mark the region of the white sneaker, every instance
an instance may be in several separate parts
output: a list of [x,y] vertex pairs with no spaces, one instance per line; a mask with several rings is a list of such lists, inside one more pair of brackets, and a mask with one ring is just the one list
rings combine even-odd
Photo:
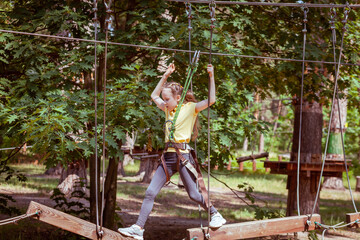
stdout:
[[138,226],[136,225],[132,225],[132,226],[125,228],[119,228],[118,230],[121,234],[125,236],[132,237],[135,239],[139,240],[143,240],[144,229],[142,229]]
[[212,228],[220,228],[224,223],[225,225],[226,221],[219,212],[215,213],[211,215],[211,220],[209,224],[209,227]]

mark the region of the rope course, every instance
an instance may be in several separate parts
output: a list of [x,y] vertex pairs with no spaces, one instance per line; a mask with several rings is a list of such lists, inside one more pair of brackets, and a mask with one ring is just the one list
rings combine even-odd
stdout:
[[[279,61],[296,62],[318,63],[321,64],[329,64],[336,65],[338,62],[321,61],[313,60],[306,60],[287,58],[281,58],[251,55],[233,54],[213,52],[211,54],[214,56],[236,57],[245,58],[249,58],[269,60]],[[6,33],[26,35],[51,38],[67,40],[72,41],[80,41],[85,42],[105,44],[105,41],[78,38],[66,37],[45,34],[33,33],[17,31],[0,29],[0,32]],[[180,49],[169,48],[153,46],[143,45],[132,44],[113,42],[108,42],[109,45],[115,45],[129,47],[141,48],[159,50],[178,52],[191,53],[195,53],[195,51]],[[355,66],[360,66],[360,63],[341,63],[342,65]],[[200,52],[204,55],[210,55],[210,52]]]
[[[94,44],[94,81],[95,85],[94,89],[95,123],[95,174],[96,178],[95,182],[96,200],[96,230],[97,238],[100,239],[104,236],[103,225],[103,217],[105,201],[105,170],[106,148],[106,97],[107,59],[108,45],[113,45],[167,51],[189,53],[189,66],[186,81],[179,105],[174,117],[169,138],[173,140],[173,135],[175,128],[175,123],[180,111],[181,105],[184,100],[186,92],[191,84],[192,91],[192,77],[196,70],[200,52],[191,50],[191,30],[192,10],[191,3],[198,3],[209,4],[211,22],[210,29],[210,43],[209,52],[201,52],[209,56],[209,65],[212,61],[212,56],[239,57],[279,61],[302,62],[302,72],[300,102],[300,115],[298,157],[297,178],[297,201],[298,215],[300,216],[299,194],[300,176],[301,134],[302,126],[302,110],[305,72],[305,63],[311,63],[332,64],[335,68],[335,83],[333,95],[329,123],[332,119],[335,99],[338,101],[340,128],[343,152],[344,159],[350,193],[355,211],[358,213],[350,185],[343,135],[339,103],[338,82],[341,65],[360,66],[360,64],[354,63],[345,63],[341,62],[346,25],[351,8],[359,8],[360,4],[324,4],[302,3],[281,3],[259,2],[220,1],[190,0],[166,0],[169,2],[184,2],[188,19],[189,50],[168,48],[153,46],[131,44],[112,42],[108,42],[108,32],[112,22],[111,13],[111,8],[112,0],[104,1],[107,15],[105,29],[105,41],[101,41],[97,40],[98,27],[97,10],[97,0],[94,0],[94,16],[93,20],[95,29],[94,40],[24,32],[0,29],[2,33],[18,34],[83,42]],[[214,23],[216,20],[215,15],[216,5],[235,5],[258,6],[289,7],[301,7],[304,13],[303,26],[303,48],[302,59],[295,59],[245,55],[212,52]],[[331,18],[332,39],[334,62],[322,61],[306,60],[306,52],[307,14],[310,8],[330,8]],[[101,211],[99,214],[99,192],[98,179],[100,179],[98,161],[97,126],[98,88],[97,84],[98,78],[97,67],[97,44],[105,44],[104,57],[103,86],[103,114],[102,145],[102,188]],[[207,132],[208,142],[207,155],[208,167],[207,171],[208,175],[208,222],[210,223],[210,193],[211,159],[210,159],[211,147],[210,96],[211,80],[209,76],[208,89],[208,108],[207,115],[208,125]],[[343,32],[342,33],[341,44],[337,61],[335,47],[336,42],[335,21],[336,13],[335,8],[344,8]],[[306,223],[310,226],[320,192],[321,180],[324,170],[330,132],[330,124],[329,124],[319,183],[312,212]],[[325,232],[330,229],[334,229],[345,227],[359,222],[359,218],[351,223],[343,224],[343,222],[333,225],[327,225],[314,221],[315,225],[324,228],[322,235],[324,237]],[[10,219],[0,220],[0,225],[10,224],[26,218],[40,215],[40,210],[34,213],[21,215]],[[210,239],[210,226],[204,234],[206,239]],[[193,60],[190,56],[195,52]],[[2,150],[8,150],[17,148],[7,148]]]
[[[312,210],[309,220],[311,219],[314,214],[320,191],[321,181],[323,175],[327,152],[330,134],[331,123],[332,121],[335,102],[337,102],[340,131],[342,146],[343,153],[343,157],[346,173],[349,191],[351,197],[354,210],[358,213],[352,192],[350,184],[348,169],[347,164],[347,160],[345,154],[345,147],[343,135],[343,130],[341,118],[341,111],[339,101],[338,85],[338,81],[340,73],[341,60],[343,48],[344,38],[347,29],[346,24],[347,24],[348,16],[350,12],[350,8],[346,7],[344,9],[344,18],[342,22],[343,24],[341,42],[340,46],[338,63],[335,67],[335,81],[333,94],[331,108],[326,141],[323,157],[322,166],[316,196]],[[332,33],[332,37],[333,53],[334,61],[336,61],[336,36],[335,23],[336,11],[333,7],[331,10],[330,22]],[[316,222],[314,223],[318,226],[324,228],[322,235],[322,239],[324,239],[325,232],[330,229],[334,230],[338,228],[342,228],[359,222],[359,219],[354,221],[347,224],[343,224],[343,222],[333,225],[327,225]]]

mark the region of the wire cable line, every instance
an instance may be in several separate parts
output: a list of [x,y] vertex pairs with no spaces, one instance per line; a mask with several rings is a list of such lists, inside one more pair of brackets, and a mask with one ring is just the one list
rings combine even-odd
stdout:
[[[321,64],[329,64],[336,65],[338,62],[321,61],[313,60],[306,60],[287,58],[270,57],[262,56],[235,54],[228,53],[212,52],[211,54],[214,56],[237,57],[244,58],[249,58],[269,60],[279,61],[296,62],[318,63]],[[6,33],[26,35],[36,36],[40,37],[44,37],[74,41],[78,41],[94,43],[105,44],[105,41],[87,39],[79,38],[65,37],[45,34],[33,33],[17,31],[0,29],[0,32]],[[108,42],[109,45],[115,45],[128,47],[141,48],[157,50],[188,53],[195,53],[195,51],[189,50],[169,48],[163,47],[144,45],[131,44],[114,42]],[[347,63],[343,62],[342,65],[355,66],[360,66],[360,63]],[[204,55],[210,55],[210,52],[200,52]]]

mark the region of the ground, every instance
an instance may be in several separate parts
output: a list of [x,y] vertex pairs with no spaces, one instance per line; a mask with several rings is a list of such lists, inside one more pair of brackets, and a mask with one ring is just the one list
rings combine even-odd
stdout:
[[[196,217],[199,208],[188,198],[184,189],[180,189],[176,186],[171,184],[162,191],[167,194],[160,194],[154,206],[154,209],[145,227],[145,240],[157,240],[161,239],[174,240],[180,240],[185,238],[186,234],[186,229],[200,226],[200,219]],[[27,219],[20,222],[18,226],[11,226],[10,229],[17,231],[17,239],[82,239],[72,235],[36,220]],[[142,196],[137,192],[133,192],[133,198],[118,196],[118,206],[127,206],[117,212],[122,219],[125,226],[129,226],[135,223],[141,206]],[[231,192],[214,188],[211,192],[211,198],[214,204],[220,211],[228,209],[235,209],[243,207],[243,202],[236,200]],[[28,194],[5,191],[0,189],[1,193],[11,194],[17,200],[16,206],[22,209],[26,209],[30,201],[35,201],[48,206],[53,206],[54,202],[50,200],[48,195],[26,193]],[[331,231],[326,235],[325,239],[337,239],[341,240],[360,239],[360,234],[355,232],[347,231]],[[119,189],[133,187],[142,189],[146,188],[147,184],[137,183],[131,183],[124,181],[119,181]],[[271,236],[261,239],[295,239],[294,234],[277,236]],[[298,239],[308,239],[308,233],[298,233]],[[0,239],[11,239],[11,233],[5,234],[1,231],[3,235]],[[207,226],[207,219],[204,212],[202,212],[202,223]],[[186,216],[175,216],[174,213],[181,211]],[[257,198],[269,198],[269,196],[263,196],[259,194]],[[0,220],[6,218],[6,216],[0,216]],[[231,220],[227,221],[231,223],[235,221]]]
[[[202,221],[203,225],[207,226],[207,214],[202,210],[202,220],[199,219],[198,206],[189,199],[185,190],[177,186],[177,174],[171,179],[176,183],[165,186],[156,198],[153,210],[145,226],[145,240],[159,240],[163,239],[170,240],[181,240],[186,238],[186,229],[200,227]],[[21,164],[11,166],[18,170],[24,172],[29,180],[22,183],[14,180],[7,182],[1,181],[0,193],[11,195],[16,200],[15,204],[24,214],[31,200],[52,207],[56,204],[50,198],[52,189],[57,186],[59,177],[44,175],[45,166],[30,164]],[[267,174],[263,172],[227,172],[215,171],[216,176],[233,188],[240,197],[244,198],[244,193],[238,190],[238,184],[246,182],[255,188],[254,195],[256,202],[262,209],[266,207],[280,210],[283,214],[286,207],[286,178],[282,176]],[[116,213],[120,216],[118,226],[129,226],[135,223],[140,210],[145,191],[148,184],[140,183],[136,177],[118,177],[117,203],[120,208]],[[42,239],[85,239],[34,219],[20,220],[17,225],[12,224],[3,226],[0,225],[0,239],[12,240],[19,239],[33,240]],[[222,184],[211,178],[210,196],[213,204],[230,223],[254,220],[254,211]],[[321,192],[320,200],[322,220],[329,224],[333,224],[343,221],[346,212],[352,212],[352,205],[347,192],[326,190]],[[360,239],[360,229],[343,229],[336,232],[332,230],[325,235],[325,239],[338,239],[343,240]],[[280,236],[271,236],[261,239],[294,239],[294,233]],[[297,233],[297,239],[308,239],[308,233]],[[135,175],[139,166],[133,166],[133,170],[128,170],[128,176]],[[360,193],[353,193],[356,200],[360,198]],[[8,216],[0,215],[0,220],[8,218]],[[318,236],[321,240],[321,232],[319,232]],[[88,203],[83,198],[83,203]],[[205,173],[205,182],[207,182]]]

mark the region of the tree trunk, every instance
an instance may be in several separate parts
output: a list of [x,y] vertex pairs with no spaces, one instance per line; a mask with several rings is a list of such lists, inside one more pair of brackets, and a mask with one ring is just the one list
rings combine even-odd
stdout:
[[87,180],[86,171],[86,165],[85,161],[81,160],[75,162],[68,165],[67,169],[63,168],[59,184],[57,188],[66,196],[71,196],[71,194],[75,191],[81,191],[85,193],[86,193]]
[[[341,133],[339,117],[339,113],[338,102],[340,106],[341,121],[342,125],[342,134],[346,133],[345,132],[345,126],[347,114],[347,98],[339,99],[339,101],[335,99],[333,111],[333,115],[330,127],[330,132],[328,148],[327,152],[326,161],[339,160],[343,160],[343,153],[341,137]],[[345,190],[343,182],[342,177],[324,177],[323,188],[341,190]]]
[[142,162],[144,162],[145,171],[144,176],[142,180],[143,183],[150,183],[151,180],[158,166],[158,162],[157,159],[151,158],[146,160]]
[[[117,173],[119,177],[120,176],[122,177],[126,176],[124,168],[124,160],[120,159],[118,165]],[[128,154],[125,154],[124,157],[125,158]]]
[[55,176],[61,175],[63,171],[63,168],[61,164],[59,162],[56,167],[52,167],[46,170],[44,174],[46,175]]
[[245,151],[245,153],[248,149],[248,138],[245,138],[243,145],[243,151]]
[[[316,102],[310,103],[304,102],[303,106],[302,121],[302,129],[300,163],[311,162],[321,162],[321,156],[322,120],[323,122],[322,108],[320,104]],[[308,172],[301,172],[299,186],[300,214],[308,214],[312,212],[317,190],[319,177],[319,173],[307,171]],[[287,184],[288,193],[287,210],[287,216],[295,215],[297,211],[296,189],[297,185],[297,173],[291,172],[293,173],[289,173]],[[299,132],[300,110],[300,105],[295,105],[295,115],[293,137],[293,142],[291,154],[291,161],[297,161],[298,151]],[[318,201],[315,208],[315,213],[319,213],[319,206]]]
[[[104,193],[105,205],[103,216],[104,216],[104,227],[111,229],[112,229],[116,228],[114,219],[115,219],[116,200],[117,186],[117,172],[119,160],[115,157],[113,157],[109,159],[109,164],[106,175],[105,184],[105,189]],[[123,153],[121,157],[122,158],[123,158]],[[124,159],[119,159],[121,161]]]
[[[98,195],[98,199],[100,199],[100,158],[95,159],[95,155],[92,155],[89,159],[89,165],[90,185],[90,220],[91,222],[96,224],[96,195]],[[97,161],[98,169],[98,173],[96,176],[95,165],[96,161]],[[101,208],[100,207],[101,205],[99,200],[98,210],[100,213]],[[98,187],[98,191],[96,191],[96,182],[97,180]]]

